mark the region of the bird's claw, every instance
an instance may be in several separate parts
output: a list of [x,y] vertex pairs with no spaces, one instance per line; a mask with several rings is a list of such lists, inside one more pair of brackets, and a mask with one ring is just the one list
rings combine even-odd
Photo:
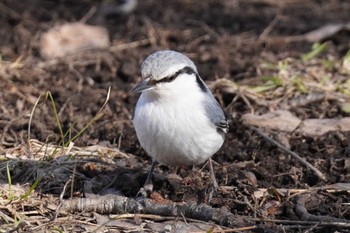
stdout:
[[141,187],[136,195],[136,198],[141,197],[145,198],[149,197],[153,190],[153,184],[152,182],[149,182],[145,183],[143,187]]

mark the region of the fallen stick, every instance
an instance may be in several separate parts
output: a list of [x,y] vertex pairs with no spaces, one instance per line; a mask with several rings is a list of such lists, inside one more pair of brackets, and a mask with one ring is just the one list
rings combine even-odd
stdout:
[[247,221],[242,217],[233,214],[226,208],[214,208],[205,204],[198,204],[194,202],[184,203],[174,203],[164,204],[156,203],[153,199],[143,198],[136,199],[115,195],[108,195],[104,196],[96,196],[96,198],[80,198],[64,201],[61,210],[72,212],[95,212],[101,214],[122,214],[127,213],[131,214],[134,213],[151,214],[163,216],[175,216],[195,219],[205,221],[212,221],[220,225],[230,227],[245,227],[253,225],[253,222]]
[[[259,228],[255,222],[271,222],[283,224],[316,225],[325,226],[350,227],[350,222],[349,220],[330,217],[326,216],[322,216],[322,218],[317,218],[313,215],[310,214],[304,215],[308,212],[302,208],[299,217],[304,220],[281,220],[275,219],[253,218],[235,215],[224,207],[220,208],[214,208],[205,204],[198,204],[193,202],[185,203],[176,203],[160,204],[151,199],[145,198],[136,199],[122,196],[115,195],[111,195],[101,196],[97,196],[93,198],[78,198],[64,201],[61,210],[63,211],[76,212],[95,212],[101,214],[123,214],[118,218],[129,218],[135,215],[132,214],[141,214],[148,218],[152,215],[190,218],[207,222],[212,221],[219,225],[234,228],[238,227],[250,229]],[[303,198],[298,200],[297,205],[302,206],[305,199]],[[304,219],[305,215],[308,217]]]
[[306,194],[299,196],[297,200],[294,208],[295,210],[295,212],[301,220],[310,221],[315,221],[320,223],[329,222],[336,222],[341,223],[339,222],[346,223],[350,226],[350,220],[337,218],[325,215],[318,215],[310,214],[306,208],[305,205],[305,203],[311,199],[313,197],[309,194]]
[[321,180],[326,181],[328,181],[327,180],[324,174],[311,164],[301,157],[296,153],[287,148],[261,131],[257,128],[253,126],[248,126],[259,135],[269,142],[276,146],[280,149],[289,154],[299,161],[314,172]]
[[350,223],[344,222],[339,222],[331,221],[327,222],[311,221],[292,220],[278,219],[273,219],[255,218],[248,218],[248,220],[260,222],[267,222],[283,224],[295,224],[304,225],[312,225],[319,224],[319,226],[334,226],[348,228],[350,227]]

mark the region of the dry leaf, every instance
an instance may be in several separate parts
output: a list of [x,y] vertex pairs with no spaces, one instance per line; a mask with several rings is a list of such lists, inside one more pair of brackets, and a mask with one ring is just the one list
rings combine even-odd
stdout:
[[242,116],[243,122],[246,124],[264,128],[278,131],[283,132],[291,132],[295,131],[303,135],[308,136],[321,136],[327,133],[332,131],[336,131],[345,132],[350,131],[350,117],[346,117],[338,119],[337,118],[331,119],[307,119],[303,121],[291,114],[291,112],[283,110],[279,110],[277,111],[271,112],[259,116],[249,113]]
[[260,127],[267,128],[279,131],[291,132],[295,130],[299,125],[301,121],[301,120],[294,116],[291,112],[283,110],[277,110],[279,111],[270,112],[266,114],[258,116],[250,113],[243,115],[242,118],[245,124],[252,125]]
[[330,24],[323,26],[304,35],[306,39],[307,40],[311,42],[318,42],[324,40],[333,36],[339,32],[345,30],[350,31],[350,23],[342,23],[338,24]]
[[334,119],[309,119],[305,120],[297,131],[302,133],[303,135],[316,136],[321,136],[328,132],[333,131],[342,131],[340,132],[350,131],[350,117],[344,117],[346,118]]
[[67,23],[59,26],[55,26],[47,32],[42,35],[40,42],[41,54],[46,58],[54,58],[63,57],[67,55],[76,53],[84,50],[98,48],[100,49],[109,47],[110,45],[109,37],[108,32],[104,27],[87,25],[79,22],[73,23]]

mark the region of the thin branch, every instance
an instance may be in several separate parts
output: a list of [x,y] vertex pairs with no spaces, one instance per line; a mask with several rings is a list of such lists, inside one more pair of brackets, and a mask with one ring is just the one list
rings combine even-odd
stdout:
[[150,44],[150,40],[148,39],[143,39],[141,40],[135,41],[128,43],[122,44],[118,44],[113,46],[109,48],[109,51],[114,52],[119,52],[119,51],[128,49],[135,48],[143,46]]
[[304,195],[299,196],[296,202],[296,204],[294,208],[296,213],[301,220],[312,221],[321,222],[319,223],[326,222],[344,222],[350,224],[350,220],[337,218],[325,215],[318,215],[310,214],[307,210],[305,206],[305,204],[308,200],[312,198],[312,195],[308,194],[304,194]]
[[269,142],[276,146],[280,149],[289,154],[299,161],[303,164],[310,169],[315,172],[315,173],[321,180],[326,181],[327,181],[326,177],[324,174],[311,164],[301,157],[296,153],[287,148],[261,131],[257,128],[253,126],[248,126],[253,130],[259,135]]
[[332,221],[328,222],[310,221],[291,220],[277,219],[273,219],[255,218],[248,218],[248,220],[252,221],[263,222],[267,222],[285,224],[292,224],[297,225],[295,224],[304,225],[313,225],[318,224],[321,226],[329,226],[346,227],[350,227],[350,223],[344,222],[334,222]]

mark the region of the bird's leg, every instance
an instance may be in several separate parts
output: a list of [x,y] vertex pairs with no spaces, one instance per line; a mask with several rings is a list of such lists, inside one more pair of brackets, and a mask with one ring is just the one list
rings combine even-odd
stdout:
[[144,187],[141,187],[136,196],[136,197],[140,196],[147,197],[147,193],[149,193],[153,191],[153,187],[152,176],[155,166],[157,163],[157,162],[153,160],[152,163],[150,170],[148,174],[145,182],[143,186]]
[[211,158],[209,158],[208,165],[209,163],[210,176],[210,180],[208,184],[206,189],[207,197],[206,201],[204,202],[210,203],[212,199],[214,193],[218,190],[219,186],[216,179],[214,170]]
[[144,186],[151,184],[152,186],[152,177],[155,166],[157,163],[157,162],[153,160],[151,166],[150,170],[147,176],[146,181],[145,180]]
[[213,187],[215,191],[219,188],[219,186],[216,179],[214,170],[212,162],[212,160],[210,157],[209,159],[208,163],[209,161],[210,176],[211,182]]

